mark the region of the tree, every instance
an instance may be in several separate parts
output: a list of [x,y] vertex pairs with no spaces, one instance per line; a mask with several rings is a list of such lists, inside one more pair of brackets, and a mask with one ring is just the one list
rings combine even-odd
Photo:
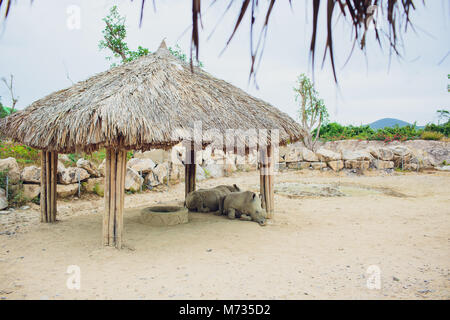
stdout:
[[[142,56],[148,55],[151,52],[146,48],[139,46],[137,51],[133,51],[129,49],[127,44],[125,41],[127,32],[125,25],[125,17],[120,16],[116,5],[110,9],[109,15],[104,18],[105,28],[102,32],[104,38],[99,43],[100,50],[107,49],[111,50],[114,58],[120,58],[122,63],[128,62]],[[112,57],[107,57],[108,61],[112,59]],[[116,62],[111,65],[116,67]]]
[[438,116],[438,125],[440,124],[440,120],[441,121],[447,122],[450,118],[450,112],[447,110],[441,109],[443,110],[437,110]]
[[5,77],[2,78],[2,80],[9,91],[11,98],[11,102],[10,113],[12,113],[15,111],[15,107],[18,101],[18,97],[15,96],[14,89],[14,78],[12,74],[11,73],[9,83]]
[[[105,59],[110,60],[113,58],[120,58],[122,63],[132,61],[142,56],[146,56],[150,53],[149,49],[138,46],[137,52],[130,50],[125,40],[127,33],[125,23],[125,18],[120,15],[118,11],[117,6],[113,6],[110,10],[109,15],[102,20],[105,22],[105,28],[102,32],[103,38],[99,43],[100,50],[107,49],[113,52],[113,57],[108,57]],[[183,53],[180,47],[177,44],[174,49],[170,47],[168,49],[171,53],[173,55],[182,61],[187,62],[187,55]],[[203,65],[199,60],[196,66],[203,67]],[[113,67],[117,65],[115,62],[111,66]]]
[[[295,99],[297,101],[301,100],[301,104],[299,112],[299,116],[301,123],[302,139],[305,146],[307,148],[314,151],[317,140],[320,135],[320,129],[322,125],[327,123],[329,119],[329,115],[323,100],[319,98],[318,92],[316,91],[312,82],[305,74],[301,74],[298,78],[296,87],[294,87]],[[315,131],[315,135],[313,138],[313,131]]]

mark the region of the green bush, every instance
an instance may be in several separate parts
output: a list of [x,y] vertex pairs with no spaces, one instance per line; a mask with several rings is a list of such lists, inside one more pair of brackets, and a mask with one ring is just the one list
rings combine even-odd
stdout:
[[450,120],[445,123],[441,125],[432,124],[428,124],[425,128],[424,131],[438,132],[448,137],[450,134]]
[[424,131],[421,135],[421,139],[426,140],[441,140],[443,137],[444,139],[444,134],[443,134],[439,132],[428,131]]
[[21,207],[23,206],[31,200],[25,197],[23,192],[22,185],[17,185],[17,190],[15,190],[12,188],[8,189],[12,191],[11,193],[11,197],[9,198],[8,199],[9,206],[14,207]]
[[15,158],[19,164],[40,164],[40,151],[29,147],[24,145],[19,144],[7,141],[0,141],[0,158],[2,159],[6,158],[11,157]]
[[[389,143],[393,141],[402,141],[420,139],[435,140],[439,140],[450,133],[450,124],[448,123],[441,125],[430,124],[424,129],[417,128],[415,124],[402,127],[397,126],[393,127],[388,127],[381,129],[375,130],[367,126],[344,126],[337,123],[330,123],[321,128],[320,135],[321,140],[326,141],[332,141],[353,139],[362,140],[369,140],[382,141],[386,143]],[[312,134],[316,134],[315,130]],[[424,132],[432,132],[428,133],[424,134]]]

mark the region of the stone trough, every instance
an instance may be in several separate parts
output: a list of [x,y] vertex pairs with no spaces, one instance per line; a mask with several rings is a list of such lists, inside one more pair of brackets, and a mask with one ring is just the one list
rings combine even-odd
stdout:
[[172,205],[166,205],[162,204],[159,205],[148,207],[141,210],[141,214],[140,219],[141,223],[148,225],[160,227],[163,226],[170,226],[187,223],[188,221],[188,209],[180,206]]

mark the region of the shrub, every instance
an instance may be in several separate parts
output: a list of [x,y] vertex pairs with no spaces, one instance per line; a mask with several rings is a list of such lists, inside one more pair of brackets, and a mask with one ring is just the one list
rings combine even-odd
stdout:
[[27,146],[15,143],[8,141],[0,141],[0,158],[2,159],[6,158],[11,157],[15,158],[19,164],[40,164],[40,154],[39,150],[34,149]]
[[421,136],[422,139],[425,140],[441,140],[444,136],[445,135],[439,132],[429,131],[424,131]]
[[397,126],[393,127],[388,127],[381,129],[375,130],[367,126],[343,126],[337,123],[331,123],[321,128],[320,138],[325,141],[332,141],[352,139],[363,140],[371,140],[382,141],[386,143],[390,143],[394,141],[402,141],[419,139],[424,129],[417,129],[416,124],[402,127]]
[[13,188],[9,189],[10,191],[11,189],[11,198],[8,198],[8,202],[11,207],[21,207],[25,205],[26,203],[30,201],[30,199],[26,198],[23,193],[22,186],[18,186],[17,190],[14,191]]
[[433,124],[429,124],[425,127],[424,131],[429,131],[442,133],[444,135],[448,137],[450,134],[450,120],[445,123],[446,124],[439,125]]

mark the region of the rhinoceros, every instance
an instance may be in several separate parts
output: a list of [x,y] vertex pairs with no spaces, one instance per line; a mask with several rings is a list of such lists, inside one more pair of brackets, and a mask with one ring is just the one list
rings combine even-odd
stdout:
[[186,196],[185,205],[190,211],[196,211],[205,213],[208,212],[221,211],[221,204],[223,203],[223,199],[226,195],[231,193],[240,191],[239,187],[235,184],[231,186],[229,185],[222,185],[209,189],[201,189],[191,192]]
[[261,226],[266,224],[266,212],[262,209],[261,204],[261,194],[259,197],[256,193],[249,191],[245,191],[243,192],[237,192],[231,193],[225,196],[221,214],[225,214],[231,219],[239,218],[243,220],[252,221],[258,222]]

